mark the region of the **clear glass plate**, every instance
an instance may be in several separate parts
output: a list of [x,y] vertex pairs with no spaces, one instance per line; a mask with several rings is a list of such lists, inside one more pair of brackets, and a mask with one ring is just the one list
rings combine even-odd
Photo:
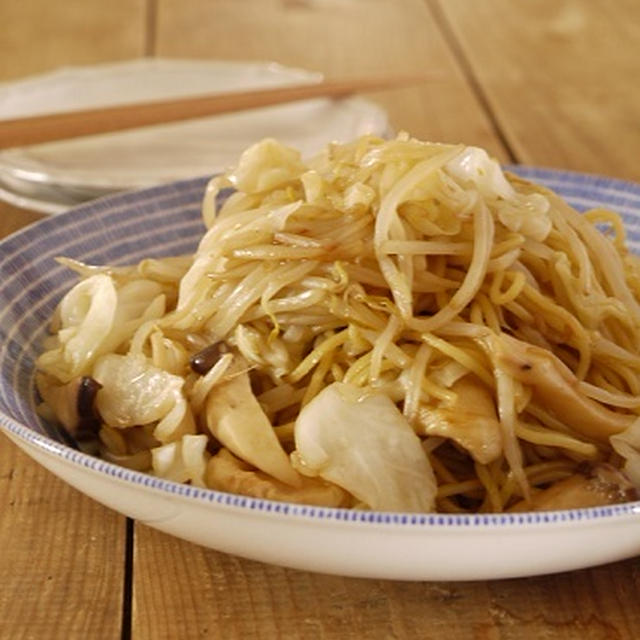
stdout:
[[[252,143],[265,137],[274,137],[299,149],[307,157],[322,148],[327,140],[346,141],[365,133],[385,135],[389,127],[386,114],[382,108],[362,98],[352,97],[340,100],[316,99],[187,121],[4,150],[0,154],[0,197],[19,205],[26,197],[32,207],[46,213],[56,213],[73,203],[95,198],[114,191],[135,189],[218,172],[235,163],[239,154]],[[254,88],[264,88],[321,81],[321,74],[271,63],[153,59],[141,59],[123,63],[64,69],[0,86],[0,119],[135,102]]]

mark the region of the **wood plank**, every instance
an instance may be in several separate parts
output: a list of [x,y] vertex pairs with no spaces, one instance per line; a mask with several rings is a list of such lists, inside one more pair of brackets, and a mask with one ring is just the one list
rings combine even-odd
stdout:
[[0,592],[0,638],[23,639],[116,638],[120,636],[123,597],[124,569],[125,519],[83,496],[32,461],[4,436],[0,434],[0,550],[0,574],[2,581]]
[[[478,583],[456,584],[370,580],[308,573],[241,559],[187,543],[144,526],[136,526],[135,578],[132,637],[137,640],[178,638],[182,629],[189,629],[193,637],[223,637],[228,640],[253,638],[299,640],[360,640],[390,638],[477,638],[475,629],[490,626],[489,593],[485,585]],[[467,605],[471,599],[476,605],[471,608]]]
[[633,639],[640,637],[640,613],[636,604],[640,595],[640,557],[632,560],[586,570],[519,580],[508,580],[489,583],[491,617],[501,640],[519,640],[523,638],[560,638],[564,640]]
[[296,571],[240,559],[193,545],[143,526],[136,526],[135,577],[133,627],[136,640],[176,638],[182,629],[189,629],[193,636],[235,638],[358,640],[392,638],[447,638],[453,640],[491,639],[516,640],[522,638],[561,637],[565,640],[633,639],[640,636],[640,615],[636,605],[640,591],[640,559],[592,569],[544,577],[486,582],[449,583],[366,580]]
[[26,2],[0,2],[0,22],[2,33],[0,40],[0,80],[8,80],[68,65],[81,65],[139,57],[145,54],[147,43],[147,0],[109,0],[108,9],[102,0],[65,0],[64,5],[48,0],[30,0]]
[[524,163],[565,168],[636,180],[640,180],[638,115],[640,110],[640,7],[636,0],[627,0],[583,2],[579,0],[535,0],[527,2],[512,2],[508,0],[430,0],[448,24],[472,74],[482,89],[498,123],[519,161]]
[[463,142],[482,146],[501,159],[508,159],[505,151],[442,37],[423,0],[376,0],[372,2],[357,0],[328,1],[312,0],[245,0],[240,3],[230,0],[185,0],[179,3],[168,0],[158,0],[156,51],[158,56],[239,60],[262,60],[320,71],[331,77],[358,75],[414,74],[435,71],[442,74],[442,79],[418,90],[407,89],[373,93],[369,96],[388,110],[393,130],[405,130],[422,139],[447,142]]

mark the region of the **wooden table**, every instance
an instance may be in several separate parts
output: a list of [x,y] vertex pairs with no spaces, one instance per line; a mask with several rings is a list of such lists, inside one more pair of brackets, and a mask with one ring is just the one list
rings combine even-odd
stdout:
[[[425,139],[481,145],[501,160],[585,171],[640,181],[640,4],[635,0],[327,0],[110,0],[108,12],[100,0],[58,2],[0,2],[0,81],[63,65],[83,64],[144,56],[271,60],[322,71],[333,76],[438,70],[443,78],[427,86],[370,95],[388,110],[393,126]],[[619,639],[640,637],[640,557],[597,568],[545,577],[466,583],[415,583],[352,579],[289,570],[235,558],[174,539],[103,508],[49,475],[0,435],[0,639],[201,638],[381,638],[505,639],[510,638]],[[5,235],[41,217],[37,213],[0,205],[0,235]]]

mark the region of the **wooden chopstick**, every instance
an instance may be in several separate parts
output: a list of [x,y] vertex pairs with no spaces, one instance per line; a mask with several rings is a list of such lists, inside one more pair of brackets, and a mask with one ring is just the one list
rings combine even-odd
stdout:
[[13,147],[102,133],[227,113],[295,101],[320,97],[341,97],[356,93],[396,88],[425,82],[430,79],[425,75],[382,78],[362,78],[350,80],[336,80],[275,88],[205,95],[180,99],[130,104],[5,120],[0,120],[0,148]]

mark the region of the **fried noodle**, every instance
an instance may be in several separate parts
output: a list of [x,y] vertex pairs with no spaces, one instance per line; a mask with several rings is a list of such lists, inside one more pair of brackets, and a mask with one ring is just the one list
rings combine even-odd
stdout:
[[[390,142],[369,135],[345,144],[332,144],[307,163],[296,151],[268,138],[247,150],[233,169],[210,180],[202,205],[206,230],[193,256],[146,260],[129,267],[91,266],[63,259],[82,279],[61,301],[52,324],[52,335],[37,363],[43,415],[54,417],[78,440],[109,460],[181,482],[261,497],[325,505],[384,510],[478,512],[583,506],[632,499],[639,484],[638,460],[640,397],[640,261],[627,249],[624,226],[616,213],[599,209],[580,214],[552,191],[504,172],[482,149],[421,142],[402,134]],[[78,379],[98,382],[89,410],[78,411]]]

